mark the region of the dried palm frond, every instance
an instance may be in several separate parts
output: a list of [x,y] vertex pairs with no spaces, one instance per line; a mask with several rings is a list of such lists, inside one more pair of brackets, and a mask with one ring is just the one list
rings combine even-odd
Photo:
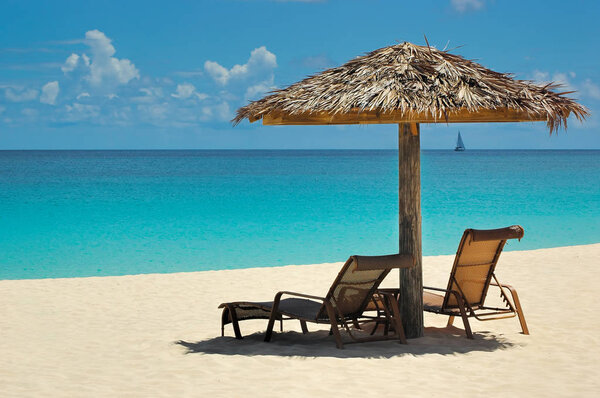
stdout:
[[536,119],[544,116],[551,133],[563,125],[566,129],[566,120],[572,112],[579,121],[589,115],[587,109],[562,93],[552,92],[560,86],[553,83],[543,86],[524,80],[517,80],[510,74],[495,72],[465,58],[427,46],[420,46],[407,42],[379,49],[354,59],[339,67],[332,68],[307,78],[284,89],[274,91],[262,99],[254,101],[239,109],[232,123],[237,124],[247,117],[251,122],[271,113],[294,115],[320,113],[339,115],[365,111],[386,113],[393,112],[409,115],[429,115],[441,121],[447,120],[449,114],[460,111],[476,112],[486,110],[506,109],[519,111]]

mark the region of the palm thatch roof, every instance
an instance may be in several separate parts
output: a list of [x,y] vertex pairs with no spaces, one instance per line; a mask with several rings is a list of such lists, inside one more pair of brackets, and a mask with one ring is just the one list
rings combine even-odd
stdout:
[[237,124],[247,117],[252,122],[263,118],[264,124],[312,124],[416,122],[428,123],[441,122],[494,121],[546,121],[551,133],[562,125],[566,128],[567,118],[572,112],[579,121],[588,115],[586,108],[570,98],[563,96],[570,92],[556,93],[551,91],[561,86],[552,83],[542,86],[529,81],[514,79],[512,75],[493,71],[465,58],[427,46],[420,46],[406,42],[401,44],[382,48],[356,58],[339,67],[328,69],[283,89],[274,91],[264,98],[250,103],[239,109],[232,123]]

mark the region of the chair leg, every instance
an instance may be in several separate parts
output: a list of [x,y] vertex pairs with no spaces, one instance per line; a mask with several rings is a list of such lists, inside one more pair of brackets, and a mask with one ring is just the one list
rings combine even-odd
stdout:
[[[239,322],[238,321],[236,312],[234,307],[229,306],[225,307],[228,309],[231,319],[234,332],[236,340],[237,339],[243,339],[239,326]],[[222,330],[222,335],[224,334],[224,330]]]
[[397,299],[390,299],[392,312],[392,322],[394,322],[394,328],[399,340],[403,344],[407,344],[407,342],[403,326],[398,303]]
[[508,289],[511,293],[515,307],[519,320],[522,330],[523,334],[528,335],[529,335],[529,331],[525,320],[523,312],[518,295],[515,289],[511,287],[507,286],[503,286],[508,288]]
[[448,320],[447,327],[449,327],[453,325],[453,323],[455,316],[451,315]]
[[272,308],[264,340],[265,342],[269,342],[271,340],[274,324],[278,317],[278,303],[275,303]]
[[299,320],[300,322],[301,327],[303,334],[307,334],[308,333],[308,329],[307,326],[306,321],[302,320]]
[[228,309],[226,305],[225,309],[224,307],[222,312],[221,319],[221,337],[224,337],[224,333],[225,325],[228,319],[229,311],[229,307]]
[[466,335],[468,339],[473,339],[473,335],[470,326],[466,312],[461,302],[459,305],[459,307],[464,326]]
[[331,305],[326,305],[326,308],[329,319],[330,319],[331,327],[330,333],[334,335],[336,346],[339,349],[343,349],[343,344],[341,338],[341,337],[337,323],[337,319],[335,315],[335,313]]
[[360,330],[361,328],[357,320],[358,319],[352,319],[353,324],[356,329]]

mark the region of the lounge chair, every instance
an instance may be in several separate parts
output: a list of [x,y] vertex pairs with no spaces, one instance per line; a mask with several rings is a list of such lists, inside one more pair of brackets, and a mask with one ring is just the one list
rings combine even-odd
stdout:
[[[349,323],[360,329],[360,324],[375,319],[364,313],[375,291],[392,268],[411,268],[415,264],[412,255],[390,255],[386,256],[351,256],[345,263],[325,297],[320,297],[286,291],[279,291],[272,302],[238,302],[222,303],[218,308],[223,308],[221,332],[223,336],[225,324],[232,323],[236,338],[242,339],[238,321],[248,319],[269,319],[264,341],[270,341],[275,321],[287,319],[298,319],[304,334],[308,331],[306,323],[329,324],[338,349],[344,348],[338,326],[342,326],[348,333],[354,342],[374,341],[395,338],[401,342],[406,343],[397,301],[391,294],[381,294],[382,299],[376,305],[394,331],[394,335],[385,334],[381,336],[357,337],[351,330]],[[282,295],[291,297],[282,299]]]
[[[452,326],[455,316],[460,316],[463,321],[466,334],[468,338],[474,338],[467,318],[472,317],[480,321],[486,321],[513,317],[518,316],[523,334],[529,334],[527,326],[516,290],[511,286],[499,283],[494,272],[501,252],[507,240],[516,238],[520,240],[525,232],[521,226],[511,226],[506,228],[487,230],[466,229],[460,242],[446,289],[424,287],[423,298],[425,311],[449,316],[448,326]],[[497,287],[505,308],[489,307],[484,304],[489,286]],[[511,293],[512,301],[508,297],[507,291]]]

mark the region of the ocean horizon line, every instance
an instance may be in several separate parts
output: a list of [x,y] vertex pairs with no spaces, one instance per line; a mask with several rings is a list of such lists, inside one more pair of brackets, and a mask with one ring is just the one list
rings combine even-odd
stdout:
[[[336,151],[343,152],[355,152],[382,151],[397,152],[399,149],[389,148],[252,148],[248,149],[240,148],[210,148],[206,149],[200,148],[187,149],[183,148],[137,148],[129,149],[125,148],[111,149],[102,148],[98,149],[86,148],[81,149],[0,149],[0,152],[298,152],[325,151],[332,152]],[[600,148],[551,149],[541,148],[542,149],[524,148],[517,149],[503,148],[497,149],[487,148],[470,148],[466,151],[486,151],[491,152],[495,151],[546,152],[570,152],[574,151],[589,152],[600,151]],[[424,151],[432,152],[436,151],[443,152],[454,152],[455,150],[451,148],[446,149],[432,148],[421,148],[422,153]]]

